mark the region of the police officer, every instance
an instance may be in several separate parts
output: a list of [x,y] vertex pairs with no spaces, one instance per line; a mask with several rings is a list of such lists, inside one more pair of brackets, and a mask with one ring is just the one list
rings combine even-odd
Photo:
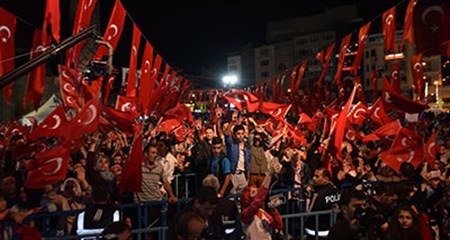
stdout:
[[[325,168],[320,168],[315,170],[313,178],[314,186],[315,190],[311,197],[310,201],[307,207],[307,211],[310,212],[322,211],[331,209],[339,203],[340,198],[340,194],[337,188],[332,184],[331,179],[331,175],[329,171]],[[330,219],[329,215],[319,215],[318,218],[318,224],[316,227],[316,216],[311,216],[307,218],[305,225],[305,232],[309,239],[327,238],[330,227]]]

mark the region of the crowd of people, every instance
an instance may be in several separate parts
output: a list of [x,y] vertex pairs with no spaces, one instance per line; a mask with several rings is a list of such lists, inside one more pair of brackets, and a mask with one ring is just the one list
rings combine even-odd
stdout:
[[[27,169],[32,159],[25,157],[16,159],[11,157],[15,144],[26,140],[17,135],[7,139],[8,144],[1,151],[0,213],[1,223],[0,232],[4,239],[39,239],[45,234],[34,216],[40,213],[77,210],[81,212],[52,218],[51,229],[55,236],[100,234],[112,222],[124,222],[129,229],[121,227],[124,232],[135,228],[145,222],[148,228],[160,226],[165,222],[161,218],[163,210],[168,212],[168,239],[268,239],[287,236],[296,240],[300,231],[298,226],[292,231],[285,228],[278,207],[287,201],[296,207],[292,213],[313,212],[340,208],[336,224],[331,224],[328,216],[320,216],[318,220],[307,217],[303,231],[310,238],[349,239],[447,239],[450,232],[450,167],[449,160],[450,154],[449,113],[443,113],[430,119],[432,124],[416,130],[427,140],[434,128],[442,132],[436,143],[439,147],[434,164],[424,161],[417,167],[405,160],[397,172],[379,158],[379,154],[388,148],[376,141],[367,143],[344,140],[342,149],[343,161],[327,156],[327,137],[320,125],[312,129],[302,125],[297,126],[305,138],[304,142],[296,142],[285,133],[277,134],[269,132],[258,116],[236,111],[205,117],[198,117],[183,140],[176,139],[171,132],[157,131],[157,122],[145,122],[143,134],[143,158],[141,170],[136,172],[141,188],[137,191],[121,186],[122,174],[127,161],[134,161],[130,157],[134,136],[126,134],[116,129],[106,133],[96,132],[85,136],[85,142],[80,151],[71,154],[66,179],[39,189],[29,189],[23,186],[27,176]],[[189,189],[175,188],[175,175],[195,173],[195,181],[189,183]],[[120,211],[118,206],[126,204],[148,204],[148,215],[142,216],[132,209]],[[188,191],[193,197],[181,211],[177,212],[174,207],[178,201],[185,197],[182,191]],[[291,189],[285,197],[270,195],[274,189]],[[147,236],[151,239],[157,239],[157,235],[152,233]],[[164,202],[169,204],[150,204]]]

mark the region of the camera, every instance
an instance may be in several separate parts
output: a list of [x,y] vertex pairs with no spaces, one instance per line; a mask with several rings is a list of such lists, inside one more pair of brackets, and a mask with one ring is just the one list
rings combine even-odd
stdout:
[[387,221],[383,215],[372,208],[370,207],[365,208],[357,207],[354,213],[354,217],[357,219],[359,224],[358,229],[358,233],[363,235],[367,235],[369,239],[373,239],[370,237],[375,237],[381,234],[381,226]]

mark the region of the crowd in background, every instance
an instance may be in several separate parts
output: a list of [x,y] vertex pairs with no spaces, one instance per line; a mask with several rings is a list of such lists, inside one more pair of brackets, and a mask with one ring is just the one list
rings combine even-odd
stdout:
[[[270,191],[277,189],[297,189],[290,192],[285,200],[295,206],[295,212],[311,212],[330,209],[339,205],[342,211],[338,219],[340,231],[334,226],[326,226],[321,219],[317,228],[311,220],[305,223],[306,234],[313,235],[324,230],[331,239],[343,239],[337,234],[356,233],[348,236],[353,238],[368,235],[374,239],[446,239],[450,230],[450,163],[450,117],[448,113],[423,113],[418,121],[426,121],[430,124],[414,129],[427,139],[435,129],[441,133],[435,143],[440,146],[433,165],[425,161],[417,167],[404,162],[399,174],[378,158],[378,154],[387,148],[377,142],[343,141],[343,162],[331,157],[325,165],[327,142],[320,126],[314,129],[300,128],[307,142],[298,144],[285,134],[275,136],[267,131],[267,126],[259,122],[259,116],[236,111],[213,118],[198,116],[191,128],[192,132],[181,141],[171,134],[156,131],[157,122],[145,122],[142,144],[143,148],[143,158],[140,181],[140,191],[136,192],[119,189],[123,169],[126,162],[134,160],[129,158],[134,137],[117,130],[106,133],[97,132],[85,136],[85,143],[81,150],[71,155],[66,179],[37,190],[24,188],[28,165],[33,160],[25,157],[18,159],[11,158],[11,150],[24,139],[17,135],[7,140],[8,144],[1,149],[0,215],[2,239],[40,239],[39,227],[33,219],[33,214],[84,209],[85,217],[91,214],[92,220],[84,220],[84,225],[97,225],[102,228],[101,222],[105,219],[110,222],[117,210],[117,205],[133,203],[145,203],[167,200],[170,228],[174,239],[194,239],[201,236],[205,239],[234,239],[246,236],[284,236],[288,234],[295,238],[295,233],[285,231],[277,209],[278,205],[271,205]],[[68,217],[53,218],[52,227],[58,236],[83,233],[79,213]],[[194,197],[182,213],[177,213],[173,207],[184,195],[186,189],[175,187],[175,175],[195,173],[195,181],[189,183],[189,196]],[[147,223],[152,227],[161,224],[162,205],[154,205],[149,212]],[[134,230],[140,220],[134,211],[122,211],[119,218]],[[262,235],[255,219],[269,224],[264,230],[269,235]],[[230,227],[225,220],[233,220],[239,223]],[[358,227],[353,227],[354,219],[358,219]],[[232,201],[237,196],[241,201]],[[104,214],[98,215],[98,209]],[[341,230],[348,228],[353,231]]]

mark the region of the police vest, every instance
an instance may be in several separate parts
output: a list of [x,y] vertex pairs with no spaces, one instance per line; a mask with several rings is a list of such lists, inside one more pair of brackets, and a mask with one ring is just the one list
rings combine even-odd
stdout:
[[[84,223],[85,211],[84,211],[80,213],[79,214],[77,218],[77,229],[76,231],[77,235],[93,235],[100,234],[103,230],[104,228],[85,229]],[[116,210],[113,215],[113,221],[116,222],[120,220],[120,214],[119,210]],[[89,236],[91,237],[86,237],[80,238],[84,240],[92,239],[96,239],[96,237],[94,236]]]

